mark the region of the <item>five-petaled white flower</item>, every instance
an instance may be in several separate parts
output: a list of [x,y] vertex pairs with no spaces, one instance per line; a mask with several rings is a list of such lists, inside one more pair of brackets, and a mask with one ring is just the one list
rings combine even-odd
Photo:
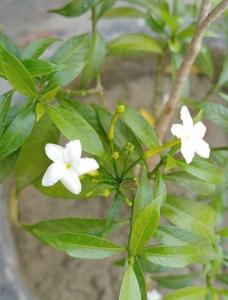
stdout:
[[181,112],[181,120],[183,121],[183,125],[181,124],[176,124],[172,125],[171,130],[172,134],[181,140],[181,152],[185,159],[188,164],[191,163],[194,157],[195,153],[204,158],[209,158],[210,150],[209,145],[203,140],[206,130],[206,126],[201,122],[197,122],[194,126],[192,118],[187,107],[182,105]]
[[59,181],[70,191],[75,194],[79,194],[81,191],[81,184],[79,176],[98,170],[99,166],[95,159],[87,158],[81,158],[82,151],[81,144],[80,140],[74,140],[66,144],[64,148],[61,146],[54,144],[46,144],[45,149],[46,154],[53,162],[48,168],[45,173],[42,180],[42,186],[51,186],[55,184]]
[[147,292],[147,300],[162,300],[162,295],[155,289],[151,290],[153,291]]

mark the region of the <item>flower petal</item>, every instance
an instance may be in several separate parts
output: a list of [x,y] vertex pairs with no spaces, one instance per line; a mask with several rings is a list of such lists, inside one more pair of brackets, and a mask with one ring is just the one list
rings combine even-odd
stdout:
[[95,159],[89,158],[83,158],[74,164],[74,169],[77,173],[80,176],[85,174],[88,173],[92,172],[98,169],[99,167],[99,166]]
[[189,111],[187,107],[188,106],[182,106],[180,116],[181,114],[181,119],[183,122],[184,127],[189,128],[187,129],[193,128],[193,121]]
[[210,148],[208,143],[201,139],[201,140],[198,141],[196,145],[195,143],[195,152],[200,156],[204,158],[209,158],[210,152]]
[[80,140],[73,140],[66,144],[64,151],[64,155],[66,163],[67,162],[73,162],[80,159],[82,151],[81,144]]
[[194,149],[192,143],[187,139],[182,139],[181,142],[181,152],[183,156],[185,159],[186,163],[191,163],[194,157]]
[[51,186],[57,183],[60,179],[64,171],[64,165],[60,163],[52,163],[47,169],[42,179],[42,185],[45,186]]
[[65,170],[64,174],[63,175],[60,180],[63,185],[71,192],[75,194],[79,194],[81,191],[81,184],[79,179],[75,171],[71,169],[69,170]]
[[194,126],[193,132],[194,136],[195,137],[201,139],[203,138],[206,132],[206,126],[201,122],[197,122]]
[[46,143],[45,150],[46,154],[50,160],[51,159],[54,162],[64,161],[64,148],[62,146],[54,144],[49,144],[51,143],[47,144]]
[[184,129],[183,125],[179,124],[173,124],[171,128],[171,133],[178,138],[179,138],[183,137],[184,133]]

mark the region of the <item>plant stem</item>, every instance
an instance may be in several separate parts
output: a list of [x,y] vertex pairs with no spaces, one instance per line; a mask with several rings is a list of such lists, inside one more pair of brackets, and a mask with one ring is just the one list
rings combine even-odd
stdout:
[[171,140],[164,144],[158,147],[154,148],[152,148],[148,150],[144,153],[144,158],[150,158],[154,156],[159,153],[163,152],[164,150],[180,143],[180,140],[178,139],[173,139],[175,140]]
[[157,125],[157,130],[161,141],[163,140],[170,123],[175,111],[181,95],[186,77],[188,76],[192,65],[194,63],[195,59],[200,51],[201,47],[201,43],[205,32],[211,23],[213,23],[228,7],[228,0],[222,0],[219,4],[214,7],[201,22],[199,22],[198,26],[190,44],[185,57],[183,60],[178,72],[177,76],[170,94],[170,97],[161,114],[159,121]]
[[20,227],[20,223],[18,219],[18,200],[16,194],[16,189],[15,187],[11,190],[10,197],[9,205],[10,217],[12,225],[19,228]]

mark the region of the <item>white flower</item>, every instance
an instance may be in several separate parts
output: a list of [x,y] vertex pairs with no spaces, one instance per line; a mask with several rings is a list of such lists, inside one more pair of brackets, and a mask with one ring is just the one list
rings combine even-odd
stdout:
[[155,289],[149,292],[147,292],[147,300],[162,300],[162,295]]
[[54,144],[46,144],[45,149],[46,154],[53,162],[48,168],[45,173],[42,180],[42,186],[51,186],[55,184],[59,181],[70,191],[75,194],[79,194],[81,191],[81,185],[80,181],[79,176],[98,170],[99,166],[95,159],[87,158],[81,158],[82,151],[81,144],[80,140],[75,140],[66,144],[64,148],[61,146]]
[[177,124],[172,125],[171,130],[172,134],[181,140],[181,152],[187,163],[191,163],[194,157],[195,153],[204,158],[209,158],[210,150],[209,145],[203,140],[206,130],[206,126],[201,122],[197,122],[194,126],[192,118],[187,107],[182,105],[181,112],[181,120],[183,121],[183,125]]

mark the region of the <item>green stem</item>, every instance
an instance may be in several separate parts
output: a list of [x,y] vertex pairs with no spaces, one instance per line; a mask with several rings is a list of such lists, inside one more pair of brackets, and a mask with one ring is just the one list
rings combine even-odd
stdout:
[[202,101],[206,101],[215,93],[219,90],[219,86],[218,88],[217,84],[214,84],[209,90],[206,95],[202,98]]
[[158,147],[154,148],[152,148],[148,150],[144,153],[144,158],[146,158],[146,159],[154,156],[159,153],[163,152],[164,150],[180,143],[180,140],[178,139],[173,139],[175,140],[171,140],[164,144]]
[[14,187],[11,192],[10,196],[9,207],[11,223],[16,227],[20,227],[20,223],[18,217],[18,199],[16,195],[16,188]]
[[95,35],[96,31],[97,24],[96,15],[96,9],[95,11],[96,6],[94,5],[91,10],[92,20],[92,34]]

